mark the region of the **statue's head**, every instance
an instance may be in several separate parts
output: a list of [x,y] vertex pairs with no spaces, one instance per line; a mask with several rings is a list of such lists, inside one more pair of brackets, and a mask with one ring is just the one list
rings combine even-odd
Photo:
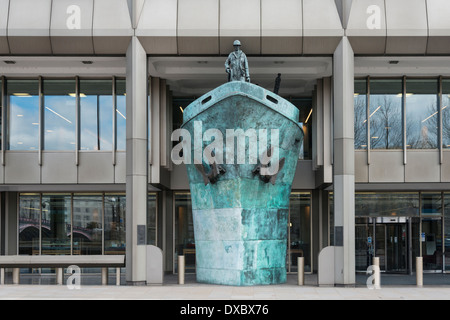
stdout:
[[239,50],[241,46],[241,42],[239,40],[235,40],[237,41],[234,41],[233,45],[235,49],[235,51],[238,51]]

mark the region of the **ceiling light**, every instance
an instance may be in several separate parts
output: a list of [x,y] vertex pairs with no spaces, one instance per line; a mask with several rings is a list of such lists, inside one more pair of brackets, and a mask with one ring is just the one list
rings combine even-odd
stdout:
[[312,108],[305,122],[305,124],[307,124],[312,114],[313,110]]
[[30,97],[32,96],[28,93],[13,93],[13,96],[22,97]]
[[184,113],[184,111],[182,107],[181,106],[179,107],[182,113]]

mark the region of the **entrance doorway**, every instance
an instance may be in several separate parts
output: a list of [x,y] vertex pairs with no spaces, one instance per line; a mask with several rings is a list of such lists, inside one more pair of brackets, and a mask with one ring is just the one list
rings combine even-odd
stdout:
[[378,257],[380,262],[380,268],[382,272],[391,273],[410,273],[413,269],[413,264],[412,257],[415,256],[418,246],[418,238],[412,235],[418,234],[419,220],[408,217],[379,217],[377,218],[358,218],[356,225],[356,270],[365,272],[372,263],[372,257]]

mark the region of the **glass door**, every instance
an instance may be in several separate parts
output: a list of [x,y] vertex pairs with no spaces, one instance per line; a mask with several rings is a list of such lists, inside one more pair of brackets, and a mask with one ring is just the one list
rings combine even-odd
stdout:
[[443,259],[442,236],[442,218],[422,218],[422,232],[421,237],[422,247],[423,265],[424,271],[429,271],[433,272],[442,271],[443,265]]
[[393,273],[406,273],[407,269],[407,250],[408,246],[407,235],[407,225],[402,223],[403,224],[386,224],[386,271]]

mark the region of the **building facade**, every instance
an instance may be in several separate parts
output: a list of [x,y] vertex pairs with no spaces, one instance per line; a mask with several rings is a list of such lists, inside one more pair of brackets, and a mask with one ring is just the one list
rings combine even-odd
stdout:
[[299,108],[305,134],[302,153],[292,189],[288,229],[287,272],[296,273],[296,256],[305,256],[305,272],[315,273],[320,269],[319,256],[324,248],[333,246],[334,284],[354,285],[356,272],[367,270],[373,256],[379,257],[383,272],[410,273],[415,271],[414,258],[422,255],[426,272],[447,272],[450,268],[450,78],[450,3],[445,0],[24,0],[0,0],[0,104],[1,108],[0,193],[0,255],[109,254],[126,254],[126,279],[129,284],[146,284],[147,244],[162,248],[165,273],[177,273],[177,255],[185,255],[187,272],[195,272],[195,241],[186,168],[171,162],[172,132],[182,125],[182,112],[192,101],[227,81],[224,65],[226,57],[233,49],[234,40],[239,39],[248,58],[252,82],[272,91],[279,72],[282,76],[279,94]]

